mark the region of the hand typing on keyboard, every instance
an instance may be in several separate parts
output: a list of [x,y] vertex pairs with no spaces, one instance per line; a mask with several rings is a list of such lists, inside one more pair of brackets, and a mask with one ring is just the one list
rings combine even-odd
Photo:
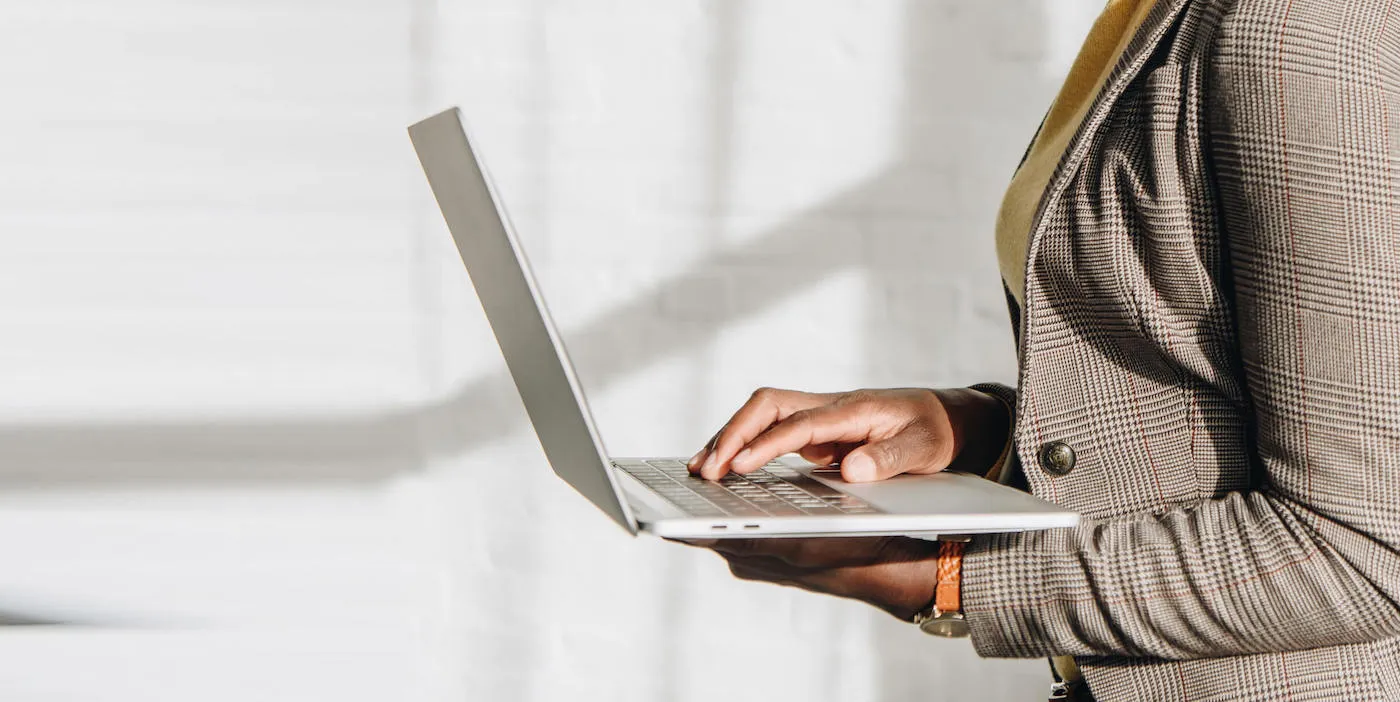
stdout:
[[[821,394],[766,388],[756,391],[712,440],[688,462],[687,470],[724,485],[740,483],[755,500],[772,480],[770,460],[791,451],[816,464],[840,464],[843,477],[852,483],[881,480],[903,473],[934,473],[950,467],[984,473],[1002,453],[1009,431],[1009,415],[998,399],[971,389],[946,390],[900,389]],[[732,573],[740,579],[766,581],[864,601],[906,621],[932,600],[937,577],[938,544],[905,537],[865,538],[731,539],[686,542],[713,550],[727,560]]]
[[950,467],[984,473],[999,457],[1009,432],[1009,417],[998,399],[971,389],[934,390],[920,389],[861,390],[844,393],[814,393],[764,388],[755,392],[711,441],[687,463],[689,470],[714,481],[731,472],[742,474],[753,472],[779,456],[793,451],[815,464],[840,464],[843,479],[852,482],[867,482],[886,479],[903,473],[930,474]]

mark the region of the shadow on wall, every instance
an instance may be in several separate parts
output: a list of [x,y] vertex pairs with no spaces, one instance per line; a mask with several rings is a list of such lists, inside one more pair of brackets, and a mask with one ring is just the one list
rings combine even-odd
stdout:
[[[911,268],[911,253],[896,245],[908,237],[894,238],[882,246],[880,231],[871,231],[858,247],[832,247],[822,223],[879,211],[892,193],[906,192],[920,183],[912,177],[933,160],[953,171],[988,172],[987,153],[1007,154],[1006,162],[989,167],[991,173],[1009,173],[1023,144],[984,144],[977,139],[977,110],[949,110],[945,101],[969,94],[986,95],[985,84],[999,85],[1006,114],[1037,114],[1044,106],[1019,104],[1020,97],[1046,91],[1036,63],[1043,53],[1043,4],[1034,0],[1015,0],[1025,11],[1017,13],[991,3],[939,0],[910,3],[905,27],[906,87],[895,160],[884,171],[738,246],[711,255],[587,325],[564,333],[574,360],[586,373],[591,390],[605,386],[639,369],[707,342],[717,331],[774,306],[843,271],[858,268],[869,272],[872,305],[915,289],[899,281],[966,269],[959,256],[919,256]],[[6,484],[271,482],[378,481],[419,466],[424,455],[456,455],[520,429],[523,412],[500,412],[496,408],[519,402],[503,365],[432,404],[395,412],[317,416],[258,417],[190,422],[21,425],[0,428],[0,481]],[[704,331],[686,330],[620,352],[614,338],[647,328],[657,297],[705,298],[739,294],[740,299]],[[713,198],[720,201],[726,175],[732,101],[723,93],[733,81],[734,26],[716,41],[730,59],[717,62],[714,128]],[[920,333],[921,319],[890,317],[883,307],[865,313],[869,370],[885,368],[880,349],[900,344],[903,336]],[[798,255],[808,275],[802,279],[768,276],[752,262],[789,260]],[[934,221],[927,226],[935,247],[967,238],[984,239],[989,251],[991,231],[942,234]],[[1007,54],[1025,54],[1025,70],[1005,73],[978,68],[1007,66]],[[722,290],[708,271],[720,267],[741,273]]]
[[[875,221],[891,201],[917,199],[931,169],[971,180],[966,193],[985,192],[977,177],[1007,177],[1025,143],[990,144],[976,137],[997,132],[977,123],[987,113],[1021,114],[1028,133],[1045,105],[1021,102],[1047,92],[1038,64],[1044,53],[1045,0],[908,0],[904,24],[905,84],[893,160],[880,172],[740,244],[708,256],[584,326],[563,332],[591,391],[618,382],[638,370],[704,345],[722,330],[782,304],[827,279],[856,269],[867,274],[869,308],[861,312],[868,376],[906,365],[908,356],[888,350],[913,344],[936,359],[940,343],[947,349],[966,342],[916,316],[925,305],[883,306],[882,301],[937,288],[910,284],[911,279],[967,274],[964,258],[944,251],[992,250],[991,231],[947,232],[935,221],[925,223],[929,244],[910,248],[908,231],[886,235],[874,225],[852,246],[831,246],[829,222],[854,219]],[[524,412],[500,410],[520,403],[502,364],[494,372],[475,378],[436,402],[399,411],[343,415],[228,418],[215,421],[0,426],[0,485],[13,486],[260,483],[374,483],[421,467],[426,456],[457,456],[523,429]],[[711,99],[709,196],[714,211],[723,212],[733,149],[733,90],[740,61],[738,1],[716,13]],[[873,697],[882,700],[927,699],[945,686],[953,662],[928,660],[929,646],[912,647],[893,621],[880,618],[871,640],[880,688]],[[647,331],[655,320],[656,298],[706,299],[739,297],[709,320],[708,332],[686,325],[648,343],[620,349],[615,338]],[[678,631],[684,588],[671,586],[658,614],[667,623],[658,630]],[[799,256],[805,277],[767,275],[756,262],[790,261]],[[674,649],[657,658],[672,668],[658,676],[670,690],[679,678],[680,655]],[[1003,323],[999,285],[986,281],[990,313]],[[0,613],[0,626],[53,623]],[[951,110],[946,103],[973,96],[995,102]],[[836,646],[822,669],[841,670]],[[430,27],[418,26],[415,42],[432,42]],[[487,601],[510,602],[521,593],[501,591]],[[528,642],[515,655],[527,660],[536,642]],[[722,282],[710,273],[722,267],[730,277]],[[1024,55],[1022,70],[1004,70]],[[1001,341],[1011,357],[1009,328]]]

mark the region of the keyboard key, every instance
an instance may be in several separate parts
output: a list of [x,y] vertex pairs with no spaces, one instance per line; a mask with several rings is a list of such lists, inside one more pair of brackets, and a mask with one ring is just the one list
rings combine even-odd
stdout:
[[645,461],[613,461],[615,465],[690,515],[700,517],[723,516],[785,516],[851,514],[879,514],[877,510],[859,498],[839,491],[777,461],[747,475],[730,473],[719,481],[708,481],[691,474],[683,463],[665,458]]

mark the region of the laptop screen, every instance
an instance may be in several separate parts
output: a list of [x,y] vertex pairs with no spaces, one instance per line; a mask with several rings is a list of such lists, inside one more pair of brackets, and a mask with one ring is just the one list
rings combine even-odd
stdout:
[[456,107],[412,125],[408,131],[421,164],[491,326],[540,443],[554,472],[625,528],[636,534],[637,525],[620,493],[575,374],[509,223],[465,132]]

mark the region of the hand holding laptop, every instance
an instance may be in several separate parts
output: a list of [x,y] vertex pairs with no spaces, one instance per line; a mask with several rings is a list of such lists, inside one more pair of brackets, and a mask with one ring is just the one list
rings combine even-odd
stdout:
[[859,538],[718,539],[705,541],[690,540],[685,543],[714,550],[727,561],[731,572],[737,579],[795,586],[809,591],[862,601],[907,622],[933,599],[937,582],[939,546],[937,542],[905,537],[865,537]]
[[[840,464],[843,478],[849,482],[872,482],[904,474],[932,474],[950,467],[984,475],[1000,455],[1009,433],[1009,416],[998,399],[971,389],[932,390],[920,389],[863,390],[822,394],[761,387],[689,463],[689,470],[714,481],[731,472],[749,474],[784,453],[796,452],[806,460],[819,465]],[[862,601],[907,622],[933,599],[938,577],[940,545],[923,539],[890,536],[871,538],[745,539],[686,540],[691,545],[712,549],[727,561],[731,573],[739,579],[795,586],[809,591]]]
[[883,389],[821,394],[762,387],[738,410],[727,424],[687,464],[691,472],[716,481],[728,473],[749,474],[781,455],[794,452],[817,465],[840,464],[842,477],[848,482],[863,483],[887,479],[902,474],[931,474],[950,468],[985,475],[1006,445],[1010,418],[999,400],[973,389]]

